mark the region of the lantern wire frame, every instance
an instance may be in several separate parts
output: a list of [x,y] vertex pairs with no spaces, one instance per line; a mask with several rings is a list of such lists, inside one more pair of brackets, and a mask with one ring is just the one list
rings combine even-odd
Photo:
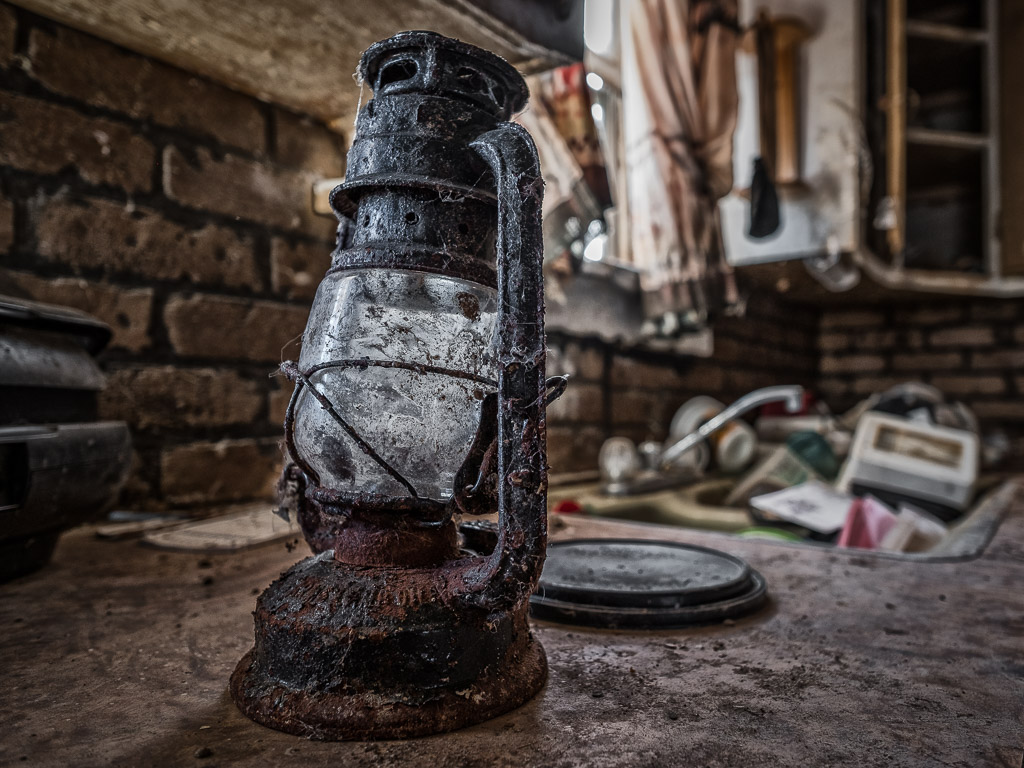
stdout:
[[[366,441],[339,412],[330,398],[317,388],[311,379],[316,374],[329,369],[366,369],[376,367],[408,370],[421,375],[442,375],[474,382],[488,388],[492,394],[497,392],[498,384],[496,380],[459,370],[438,366],[399,361],[360,358],[325,361],[302,370],[295,361],[284,361],[279,368],[295,385],[285,413],[285,446],[290,458],[314,483],[322,496],[324,492],[319,475],[299,454],[294,439],[295,409],[302,392],[307,388],[320,405],[368,457],[408,491],[412,499],[379,494],[361,493],[356,497],[334,490],[330,491],[328,501],[347,500],[354,506],[403,509],[412,506],[428,514],[440,515],[438,519],[430,521],[416,521],[417,527],[434,528],[447,524],[453,512],[450,502],[420,497],[413,485]],[[568,376],[554,376],[546,380],[545,406],[557,398],[564,392],[568,382]]]

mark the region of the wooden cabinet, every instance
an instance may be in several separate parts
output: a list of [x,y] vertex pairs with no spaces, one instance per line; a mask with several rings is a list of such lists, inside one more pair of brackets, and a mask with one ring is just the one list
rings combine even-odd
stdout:
[[[1018,223],[1021,209],[1007,210],[1005,203],[1020,202],[1024,168],[1012,136],[1020,131],[1024,100],[1021,70],[1024,59],[1021,0],[868,0],[866,10],[866,122],[868,141],[875,164],[865,236],[866,246],[889,269],[926,282],[952,275],[990,284],[1002,276],[1024,273],[1024,226]],[[1006,86],[1015,79],[1017,89],[1008,95]],[[1003,133],[1012,143],[1003,145]]]
[[999,128],[1002,150],[999,155],[1001,198],[1000,233],[1002,237],[1001,259],[1002,275],[1024,277],[1024,0],[1000,0],[997,24],[998,31],[999,93]]

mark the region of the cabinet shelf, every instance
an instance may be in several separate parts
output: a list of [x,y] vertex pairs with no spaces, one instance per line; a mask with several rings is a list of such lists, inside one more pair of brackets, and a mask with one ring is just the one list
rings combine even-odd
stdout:
[[967,149],[982,150],[990,147],[990,139],[987,135],[975,133],[956,131],[947,131],[915,127],[906,129],[906,140],[908,144],[914,144],[955,149]]
[[928,21],[908,19],[906,23],[906,32],[909,37],[913,37],[950,42],[969,44],[987,44],[990,38],[988,31],[984,29],[975,29]]

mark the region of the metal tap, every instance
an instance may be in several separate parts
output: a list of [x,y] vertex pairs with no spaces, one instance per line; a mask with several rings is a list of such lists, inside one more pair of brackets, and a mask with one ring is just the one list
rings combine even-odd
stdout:
[[764,404],[784,400],[787,412],[794,413],[800,409],[803,398],[803,387],[796,385],[779,385],[754,390],[743,396],[724,409],[693,432],[687,435],[663,449],[659,461],[660,468],[665,471],[684,454],[695,447],[734,419]]

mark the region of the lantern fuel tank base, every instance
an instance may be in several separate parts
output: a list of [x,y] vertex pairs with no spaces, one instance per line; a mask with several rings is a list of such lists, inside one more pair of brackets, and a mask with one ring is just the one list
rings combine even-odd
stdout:
[[[242,659],[231,678],[230,692],[243,713],[264,726],[318,740],[369,740],[413,737],[456,730],[500,715],[525,703],[538,692],[547,678],[545,651],[528,629],[525,602],[508,611],[492,611],[445,595],[435,569],[399,569],[353,566],[337,562],[329,551],[296,564],[260,596],[255,612],[256,644]],[[450,563],[450,576],[458,581],[461,562]]]

